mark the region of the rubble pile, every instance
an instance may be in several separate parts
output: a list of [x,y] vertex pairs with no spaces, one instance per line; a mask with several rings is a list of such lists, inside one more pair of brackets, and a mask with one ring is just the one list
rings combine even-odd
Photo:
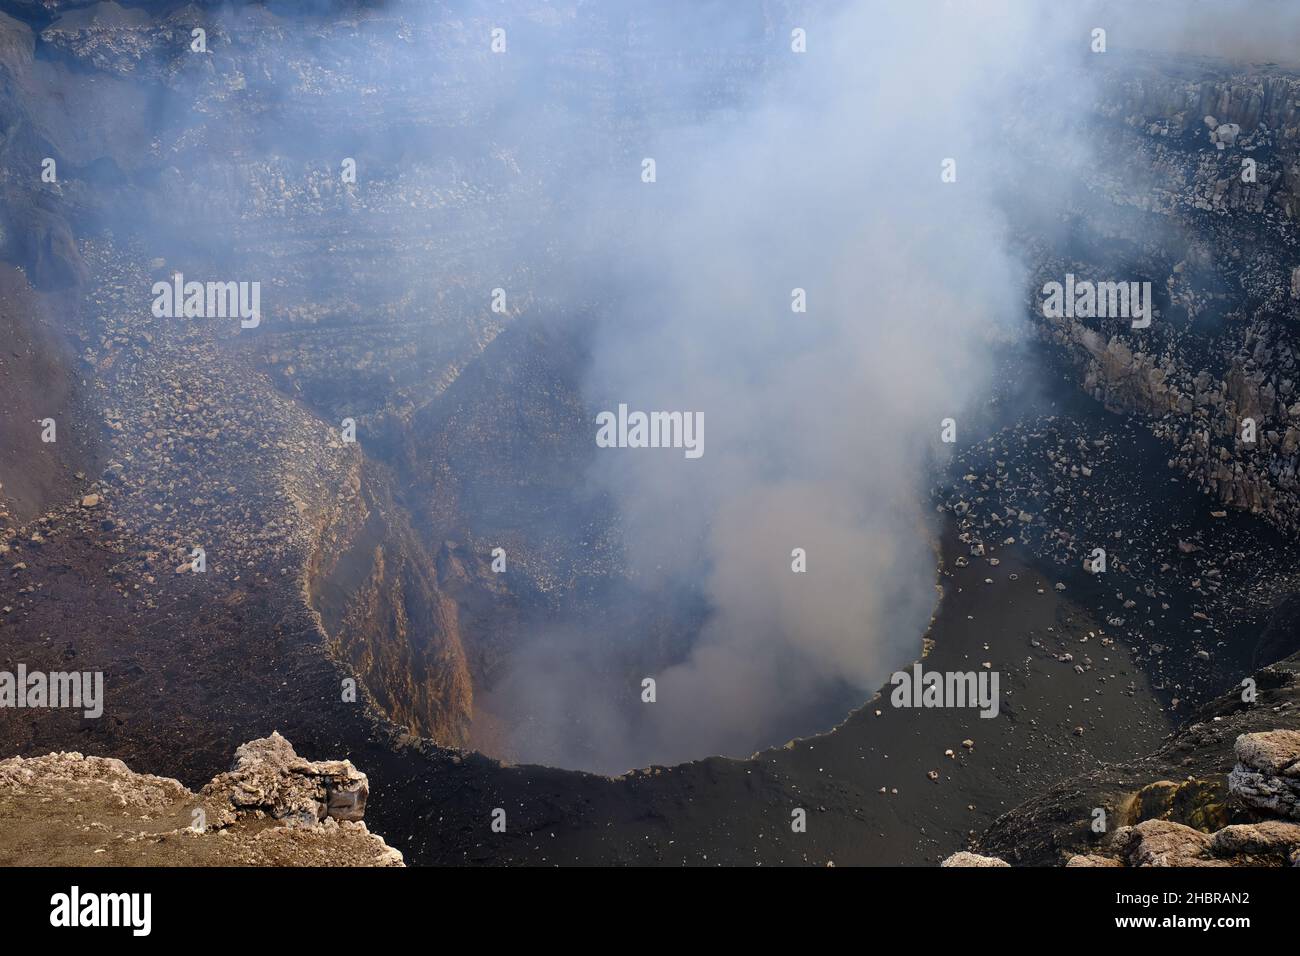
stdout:
[[39,757],[0,759],[0,808],[6,823],[0,830],[0,865],[334,866],[403,866],[402,854],[369,831],[363,820],[368,790],[366,776],[346,761],[311,762],[297,756],[289,742],[277,733],[239,747],[234,769],[215,778],[196,795],[176,780],[132,771],[120,760],[65,752]]

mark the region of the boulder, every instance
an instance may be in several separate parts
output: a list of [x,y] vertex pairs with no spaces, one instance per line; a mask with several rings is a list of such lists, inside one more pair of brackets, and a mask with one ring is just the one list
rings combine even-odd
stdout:
[[1153,819],[1128,827],[1123,827],[1116,831],[1113,845],[1127,865],[1145,867],[1194,866],[1222,866],[1227,864],[1221,861],[1210,860],[1208,854],[1211,837],[1207,834],[1182,824],[1164,820]]
[[1237,124],[1232,123],[1218,125],[1211,140],[1225,147],[1230,147],[1235,145],[1236,140],[1240,133],[1241,127]]
[[1231,857],[1244,858],[1234,862],[1243,863],[1262,863],[1273,862],[1284,865],[1300,847],[1300,824],[1270,820],[1259,823],[1231,825],[1216,832],[1212,837],[1210,850],[1217,857]]
[[363,818],[368,794],[368,778],[347,760],[312,762],[298,756],[289,742],[276,731],[271,736],[246,743],[237,749],[234,768],[216,778],[203,788],[202,795],[219,803],[224,797],[235,815],[251,812],[261,812],[275,819],[313,825],[328,818],[343,821],[358,821]]
[[1235,742],[1234,752],[1238,762],[1229,776],[1229,789],[1235,803],[1248,809],[1266,812],[1290,819],[1300,820],[1300,731],[1280,730],[1240,735]]

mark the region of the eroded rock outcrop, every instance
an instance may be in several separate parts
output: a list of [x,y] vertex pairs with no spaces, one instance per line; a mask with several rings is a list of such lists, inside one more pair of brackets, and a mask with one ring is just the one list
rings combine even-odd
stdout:
[[[1110,847],[1111,853],[1087,854],[1089,860],[1112,859],[1116,864],[1139,867],[1191,866],[1198,867],[1300,865],[1300,825],[1273,820],[1249,824],[1234,824],[1210,834],[1176,822],[1161,820],[1148,820],[1132,827],[1125,827],[1116,832]],[[1067,865],[1096,865],[1096,863],[1078,863],[1072,858]]]
[[1238,763],[1229,776],[1229,786],[1236,797],[1245,807],[1291,819],[1300,820],[1300,731],[1278,730],[1270,732],[1244,735],[1238,738],[1235,748]]
[[260,811],[275,819],[314,824],[326,819],[358,821],[363,818],[369,791],[367,777],[346,760],[312,762],[298,756],[289,742],[277,732],[268,737],[249,742],[236,749],[235,768],[213,779],[200,793],[204,797],[229,804],[229,809],[221,808],[222,819],[236,820],[243,814]]
[[15,757],[0,761],[0,865],[151,865],[190,866],[227,865],[402,866],[402,855],[368,830],[362,819],[368,792],[367,777],[346,760],[312,762],[298,756],[287,739],[277,733],[239,747],[234,769],[217,777],[196,794],[174,779],[132,772],[121,760],[65,752],[32,758]]
[[[1126,319],[1045,318],[1034,302],[1040,336],[1064,350],[1083,389],[1110,410],[1145,417],[1149,429],[1172,448],[1168,464],[1192,477],[1206,494],[1222,504],[1262,515],[1284,529],[1300,528],[1300,376],[1292,327],[1300,312],[1294,263],[1300,242],[1300,124],[1297,120],[1300,75],[1274,67],[1247,70],[1216,62],[1166,62],[1157,56],[1109,70],[1098,82],[1095,122],[1087,138],[1114,160],[1102,169],[1079,169],[1082,199],[1065,214],[1074,224],[1069,242],[1041,252],[1041,280],[1050,281],[1070,272],[1091,278],[1149,280],[1156,300],[1152,326],[1134,329]],[[1117,255],[1116,245],[1135,235],[1154,236]]]

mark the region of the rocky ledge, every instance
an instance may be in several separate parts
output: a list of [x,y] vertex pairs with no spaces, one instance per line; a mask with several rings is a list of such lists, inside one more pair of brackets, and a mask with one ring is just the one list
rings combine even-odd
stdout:
[[[1138,822],[1118,827],[1087,852],[1071,855],[1065,863],[1069,867],[1260,866],[1300,866],[1300,756],[1300,731],[1285,729],[1239,735],[1233,748],[1238,762],[1227,777],[1227,801],[1218,802],[1214,781],[1192,777],[1180,782],[1162,780],[1149,784],[1134,794],[1122,813],[1125,820],[1146,816]],[[1008,866],[1001,858],[962,851],[952,855],[941,864],[946,867]]]
[[233,769],[217,776],[196,794],[174,779],[132,772],[121,760],[65,752],[32,758],[16,757],[0,761],[0,865],[337,866],[403,866],[403,855],[367,829],[363,819],[368,793],[367,777],[347,760],[311,762],[297,755],[289,741],[275,733],[237,748]]
[[[1172,819],[1154,818],[1119,828],[1112,837],[1094,852],[1070,857],[1067,866],[1282,866],[1300,866],[1300,822],[1300,810],[1296,803],[1300,790],[1300,733],[1286,729],[1238,736],[1234,749],[1238,762],[1228,777],[1230,809],[1263,819],[1224,826],[1209,832]],[[1153,786],[1176,787],[1183,786],[1163,781]]]

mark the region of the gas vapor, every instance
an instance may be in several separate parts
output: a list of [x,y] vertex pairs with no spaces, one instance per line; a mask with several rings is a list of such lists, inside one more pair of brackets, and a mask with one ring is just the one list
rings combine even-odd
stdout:
[[[999,135],[1000,116],[1045,55],[1040,19],[1023,4],[923,5],[855,4],[808,20],[809,53],[792,55],[734,124],[660,131],[644,154],[657,160],[658,178],[620,211],[619,263],[635,294],[615,304],[599,327],[587,389],[590,406],[700,410],[707,424],[708,452],[698,462],[639,449],[598,455],[591,479],[619,502],[633,574],[648,589],[698,584],[711,610],[689,654],[656,674],[657,702],[630,716],[625,749],[598,754],[597,765],[676,760],[712,753],[736,755],[835,723],[846,699],[865,700],[897,665],[915,656],[935,601],[931,519],[923,495],[945,417],[959,423],[988,383],[987,340],[1017,329],[1024,274],[1011,249],[991,181],[1015,165]],[[571,698],[586,676],[569,685],[543,680],[539,693]],[[941,162],[956,160],[956,182],[941,181]],[[795,288],[807,294],[807,313],[790,309]],[[807,553],[807,573],[791,570],[795,548]]]

